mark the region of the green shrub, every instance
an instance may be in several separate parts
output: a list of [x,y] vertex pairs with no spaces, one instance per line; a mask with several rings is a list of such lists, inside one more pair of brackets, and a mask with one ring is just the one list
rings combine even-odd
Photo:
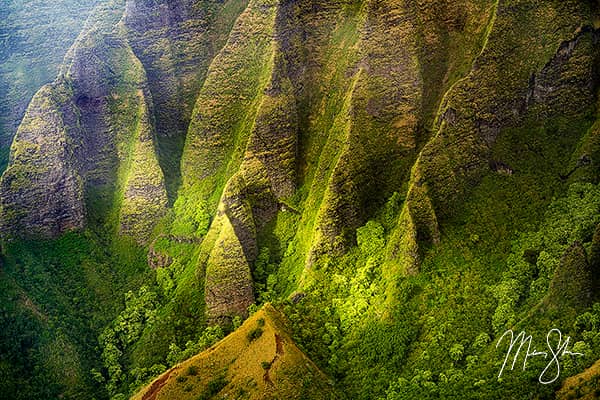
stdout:
[[210,381],[207,386],[205,390],[196,400],[209,400],[223,390],[228,383],[226,379],[224,374],[221,374]]
[[195,376],[198,374],[199,370],[197,366],[193,365],[192,365],[188,367],[186,373],[191,376]]
[[464,346],[460,344],[455,344],[450,348],[449,353],[451,359],[456,362],[460,361],[463,357],[464,353]]
[[266,361],[262,361],[261,364],[262,368],[265,370],[266,370],[270,369],[271,365],[271,362]]
[[249,332],[247,336],[248,340],[251,342],[257,339],[263,334],[263,330],[259,327],[256,327]]
[[185,345],[185,349],[182,350],[176,343],[172,343],[169,347],[169,353],[167,356],[167,362],[171,365],[181,362],[205,350],[220,340],[224,337],[224,332],[220,326],[212,326],[205,329],[195,341],[188,341]]
[[356,233],[358,246],[363,254],[367,257],[377,257],[381,255],[385,246],[384,229],[380,223],[375,221],[368,221],[366,225],[357,229]]

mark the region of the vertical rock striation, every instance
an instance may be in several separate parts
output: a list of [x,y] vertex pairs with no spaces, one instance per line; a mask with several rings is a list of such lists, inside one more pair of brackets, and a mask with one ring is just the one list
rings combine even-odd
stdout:
[[77,118],[73,111],[73,105],[70,101],[72,93],[65,82],[58,82],[45,86],[35,95],[26,113],[11,149],[10,165],[4,174],[0,183],[0,202],[2,206],[2,232],[20,235],[38,235],[44,237],[54,237],[68,230],[81,229],[85,222],[85,206],[83,198],[83,181],[76,167],[73,150],[70,144],[73,132],[71,123]]
[[111,221],[114,215],[120,215],[121,232],[133,236],[141,243],[146,243],[153,227],[166,209],[166,194],[161,170],[158,166],[154,144],[154,133],[147,104],[148,90],[144,71],[125,39],[119,22],[122,11],[116,3],[106,7],[99,8],[65,58],[65,65],[61,74],[54,83],[41,89],[32,102],[28,116],[16,135],[11,153],[11,162],[2,179],[0,197],[3,208],[3,224],[8,235],[54,237],[70,230],[84,228],[88,220]]
[[9,147],[28,106],[37,90],[43,85],[51,83],[56,76],[67,49],[73,44],[81,28],[81,24],[101,1],[97,0],[34,0],[26,2],[4,1],[0,10],[0,80],[0,96],[3,100],[0,105],[0,168],[3,172],[6,165]]
[[214,57],[224,45],[230,30],[237,16],[245,7],[247,0],[228,0],[223,2],[187,0],[152,1],[140,0],[129,0],[126,5],[124,22],[127,29],[127,36],[136,55],[140,60],[146,70],[152,95],[160,164],[167,177],[167,186],[171,199],[175,198],[180,179],[180,161],[186,134],[197,95],[206,75],[208,67]]
[[[309,284],[327,259],[344,255],[356,245],[356,229],[379,216],[388,198],[402,199],[386,228],[385,260],[380,271],[386,277],[418,273],[424,249],[443,240],[444,225],[488,173],[514,175],[521,173],[497,156],[537,150],[535,145],[521,149],[520,128],[536,142],[541,137],[572,152],[571,162],[557,180],[597,179],[597,141],[598,32],[594,24],[595,6],[589,2],[523,0],[509,3],[490,0],[335,0],[220,0],[127,0],[98,9],[67,56],[61,77],[36,95],[14,141],[10,165],[1,182],[0,198],[5,231],[20,235],[28,231],[54,237],[67,230],[107,225],[143,244],[160,232],[165,250],[171,242],[193,246],[194,260],[185,274],[194,276],[209,320],[224,321],[243,314],[254,299],[252,271],[265,246],[292,288]],[[570,122],[586,131],[567,129]],[[163,218],[172,206],[172,220]],[[157,232],[158,220],[166,221]]]

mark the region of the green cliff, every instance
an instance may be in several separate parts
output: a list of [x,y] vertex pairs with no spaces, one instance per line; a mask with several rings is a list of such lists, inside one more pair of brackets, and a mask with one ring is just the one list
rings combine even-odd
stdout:
[[28,104],[37,90],[43,85],[50,82],[55,78],[66,52],[78,36],[83,23],[97,4],[102,3],[97,0],[26,0],[22,1],[5,0],[0,8],[0,80],[0,96],[3,100],[0,106],[0,166],[3,171],[6,166],[10,144],[23,117]]
[[[116,0],[97,7],[66,56],[56,81],[41,88],[31,101],[12,144],[9,164],[0,181],[1,221],[5,260],[0,282],[56,316],[84,319],[84,311],[52,309],[35,274],[55,269],[86,295],[113,292],[119,296],[104,300],[99,324],[77,328],[93,341],[65,340],[74,351],[92,355],[73,363],[81,370],[76,380],[83,394],[100,387],[97,398],[127,399],[159,374],[160,378],[137,394],[142,398],[264,398],[269,381],[259,381],[255,356],[215,369],[214,352],[253,354],[261,351],[248,327],[256,315],[240,326],[262,304],[273,303],[257,313],[285,314],[286,324],[272,328],[294,346],[294,362],[309,356],[307,379],[285,375],[281,396],[290,396],[289,386],[306,389],[305,398],[397,399],[430,398],[549,398],[574,389],[572,376],[582,374],[600,358],[598,328],[599,125],[600,6],[593,1],[393,0],[282,1]],[[559,379],[546,386],[538,382],[543,360],[532,360],[525,371],[505,371],[499,380],[500,353],[496,346],[506,329],[524,330],[541,342],[552,328],[559,328],[583,356],[565,361]],[[103,253],[80,254],[69,262],[57,262],[54,253],[72,241]],[[34,344],[44,335],[60,340],[58,328],[32,328]],[[7,316],[25,315],[19,301],[6,294]],[[29,363],[39,368],[49,359],[46,343]],[[79,399],[68,382],[58,380],[55,392]],[[79,270],[96,277],[77,284]],[[180,374],[190,363],[195,373]],[[44,319],[35,313],[26,317],[39,322]],[[16,316],[8,325],[18,329]]]

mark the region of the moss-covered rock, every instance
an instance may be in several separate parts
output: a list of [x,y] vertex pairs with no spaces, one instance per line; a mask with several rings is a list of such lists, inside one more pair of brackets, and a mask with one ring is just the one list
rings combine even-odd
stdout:
[[130,166],[125,185],[123,201],[120,212],[120,225],[121,233],[135,237],[141,244],[146,244],[156,224],[167,211],[167,195],[163,175],[157,160],[153,131],[146,101],[142,90],[140,90],[138,125],[135,132],[133,148],[130,158]]
[[573,307],[577,309],[583,309],[592,304],[593,298],[593,286],[592,275],[585,251],[580,243],[576,242],[565,251],[558,267],[554,272],[547,295],[546,302],[552,306],[557,308],[562,307]]
[[[0,189],[6,235],[41,233],[51,236],[83,227],[99,230],[116,246],[132,243],[151,243],[148,258],[162,295],[156,318],[118,358],[132,376],[118,378],[123,394],[158,369],[210,323],[235,326],[255,301],[281,300],[296,324],[296,333],[310,353],[353,398],[387,397],[392,398],[451,397],[467,387],[474,398],[517,397],[532,376],[512,377],[509,385],[496,384],[490,335],[524,321],[543,331],[550,322],[562,323],[591,301],[597,286],[596,187],[598,180],[598,6],[593,2],[574,1],[494,0],[314,0],[276,1],[129,0],[98,9],[67,56],[60,78],[38,93],[14,143],[13,156]],[[170,394],[205,395],[204,386],[222,390],[227,384],[222,378],[176,386],[187,378],[174,369],[164,376]],[[256,329],[241,338],[257,344],[263,338]],[[273,372],[270,360],[251,371]]]
[[127,2],[124,17],[124,23],[127,29],[127,37],[136,55],[143,65],[148,77],[153,106],[157,137],[159,162],[167,178],[167,186],[171,200],[175,200],[177,188],[181,182],[180,163],[185,139],[196,98],[203,83],[212,60],[225,44],[234,22],[247,5],[247,0],[229,0],[221,2],[207,1],[171,0],[152,1],[131,0]]
[[72,136],[80,131],[73,128],[68,119],[76,118],[74,106],[70,101],[71,90],[65,82],[58,82],[53,85],[45,86],[37,93],[29,107],[11,148],[11,161],[1,180],[2,226],[5,235],[54,237],[68,230],[81,229],[85,223],[85,207],[83,195],[83,180],[76,165],[71,144]]
[[54,83],[42,89],[31,104],[31,111],[15,139],[9,167],[3,178],[3,213],[8,235],[31,236],[40,233],[47,237],[55,237],[69,230],[83,228],[88,221],[108,222],[117,232],[117,221],[120,214],[122,233],[134,236],[141,244],[147,240],[166,207],[166,195],[163,176],[157,161],[151,114],[147,104],[149,97],[145,73],[124,36],[125,32],[119,22],[123,10],[122,3],[114,2],[98,9],[68,53],[60,75]]
[[66,52],[76,39],[81,29],[81,21],[85,21],[97,4],[104,1],[92,0],[30,0],[22,2],[6,1],[0,11],[0,18],[3,22],[0,32],[0,96],[3,100],[0,104],[0,170],[4,170],[8,161],[8,154],[11,143],[30,101],[40,87],[53,81],[59,70]]

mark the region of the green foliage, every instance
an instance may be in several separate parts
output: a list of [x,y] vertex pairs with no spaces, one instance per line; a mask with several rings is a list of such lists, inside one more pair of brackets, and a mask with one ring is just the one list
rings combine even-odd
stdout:
[[[155,271],[158,286],[138,289],[142,281],[153,285],[154,273],[147,270],[144,252],[123,240],[86,239],[71,234],[54,243],[9,244],[6,272],[0,271],[0,380],[3,393],[16,393],[15,385],[23,384],[33,398],[55,398],[67,386],[105,398],[107,390],[114,399],[123,398],[167,367],[201,352],[223,337],[222,328],[205,326],[205,260],[213,250],[218,229],[210,229],[215,214],[238,217],[238,204],[248,209],[248,226],[256,229],[258,256],[251,267],[257,300],[281,302],[293,328],[295,340],[351,399],[370,399],[551,397],[554,387],[532,388],[525,384],[536,379],[534,367],[519,376],[496,382],[495,333],[529,321],[537,334],[554,316],[536,315],[565,251],[576,240],[589,250],[594,229],[600,222],[598,186],[578,182],[567,188],[562,173],[580,132],[590,124],[584,117],[546,118],[544,107],[517,102],[564,38],[570,38],[581,22],[577,2],[549,2],[530,8],[528,2],[507,5],[491,1],[421,2],[398,5],[399,19],[390,6],[352,1],[336,9],[336,2],[316,13],[316,21],[304,21],[299,14],[307,4],[264,2],[265,7],[250,8],[206,74],[207,59],[192,68],[192,62],[170,64],[173,48],[151,43],[147,52],[166,56],[156,58],[157,67],[170,75],[184,65],[195,71],[174,92],[184,91],[183,105],[171,103],[164,107],[156,93],[158,126],[167,109],[186,108],[181,114],[189,121],[190,105],[198,97],[182,159],[183,183],[170,215],[161,222],[161,234],[152,245],[170,264]],[[293,197],[276,200],[277,214],[270,223],[261,219],[270,212],[250,198],[264,189],[247,183],[265,171],[239,167],[266,155],[252,150],[253,137],[266,110],[298,116],[297,141],[289,167],[299,188]],[[574,348],[591,356],[580,363],[564,361],[569,375],[584,368],[598,353],[598,306],[578,315],[573,329],[578,336]],[[410,251],[391,253],[401,263],[412,251],[422,263],[417,276],[405,278],[388,265],[382,253],[397,243],[392,231],[404,222],[410,235],[399,244]],[[182,138],[160,139],[159,153],[172,198],[178,186]],[[392,78],[407,76],[407,92],[421,109],[410,109],[397,120],[397,106],[378,106],[396,86]],[[227,3],[228,13],[214,31],[208,22],[206,32],[217,37],[215,50],[225,43],[227,27],[242,10],[244,2]],[[228,384],[225,376],[215,376],[199,399],[213,398]],[[529,34],[544,38],[530,52],[535,56],[523,57],[513,67],[504,52],[530,53]],[[514,175],[487,171],[487,157],[505,161],[514,168]],[[61,381],[44,369],[67,370],[81,385],[43,385]],[[191,391],[192,366],[178,379],[186,391]],[[112,111],[120,123],[134,118],[127,108]],[[248,334],[248,342],[262,337],[264,320]],[[411,16],[407,30],[402,23],[389,32],[388,25]],[[559,29],[549,29],[548,19],[559,19]],[[268,176],[277,169],[260,159]],[[402,46],[388,46],[390,32]],[[218,5],[201,1],[208,14]],[[128,293],[124,309],[116,293]],[[457,205],[449,205],[446,196],[460,199]],[[483,144],[477,133],[493,135]],[[230,238],[241,241],[246,238],[232,231]],[[90,371],[94,383],[85,382],[85,371]],[[530,111],[523,124],[517,114]],[[198,96],[196,82],[206,81]],[[280,126],[268,127],[282,137]],[[233,319],[234,330],[242,319]]]
[[511,252],[507,258],[507,268],[503,275],[503,280],[492,288],[492,293],[499,303],[493,316],[493,326],[496,333],[513,325],[517,319],[517,314],[524,304],[530,306],[541,299],[546,294],[555,271],[565,251],[575,242],[590,243],[595,229],[600,220],[600,188],[596,185],[585,183],[573,183],[569,188],[565,196],[557,199],[551,203],[545,214],[543,223],[539,231],[520,234],[519,238],[513,242]]
[[346,373],[342,382],[350,387],[352,391],[358,394],[358,398],[368,398],[375,394],[383,393],[389,381],[389,376],[398,372],[406,359],[410,343],[414,340],[416,332],[413,326],[407,326],[403,321],[410,320],[411,314],[406,307],[400,306],[392,322],[366,321],[362,328],[356,330],[345,340],[340,348],[341,361],[339,367],[351,366],[355,365],[361,367],[357,368],[351,367]]
[[384,225],[388,230],[393,228],[396,222],[401,209],[402,203],[404,202],[404,198],[400,194],[399,192],[394,192],[388,200],[384,206],[382,214],[382,218]]
[[239,316],[235,316],[232,320],[232,330],[236,330],[237,329],[242,325],[243,321],[241,317]]
[[251,304],[248,308],[248,313],[250,316],[256,313],[260,308],[257,304]]
[[461,361],[464,355],[464,348],[465,347],[460,344],[454,344],[450,349],[449,354],[451,359],[456,362]]
[[[156,317],[157,295],[144,286],[139,289],[137,294],[131,291],[127,292],[125,296],[125,308],[112,324],[104,330],[99,339],[102,349],[102,359],[107,375],[106,389],[113,396],[119,393],[127,379],[126,371],[126,360],[124,356],[135,342],[139,339],[146,325],[152,325]],[[140,370],[131,371],[136,377],[136,382],[142,380],[138,377],[144,373]]]
[[[547,295],[550,283],[566,249],[576,240],[589,247],[598,218],[598,185],[574,183],[566,189],[563,196],[555,198],[547,206],[538,230],[521,233],[505,248],[501,242],[487,245],[488,234],[479,229],[480,239],[475,243],[452,242],[452,233],[447,239],[452,245],[461,247],[456,259],[452,259],[453,253],[448,249],[443,250],[444,259],[434,258],[437,269],[429,275],[432,280],[424,290],[435,294],[421,297],[433,311],[422,326],[423,333],[418,342],[416,354],[422,354],[419,358],[412,357],[396,382],[392,382],[387,390],[385,399],[450,398],[457,393],[466,398],[504,398],[523,395],[523,387],[527,388],[530,381],[536,381],[545,364],[542,360],[528,362],[527,370],[512,374],[504,374],[501,383],[494,378],[498,372],[498,355],[493,338],[508,328],[523,329],[541,343],[549,329],[560,327],[564,333],[572,336],[571,346],[587,356],[564,359],[561,377],[577,374],[598,358],[600,354],[593,346],[593,333],[593,310],[584,311],[576,320],[573,330],[569,332],[570,318],[540,310],[540,301]],[[494,268],[504,269],[499,283],[478,288],[472,272],[476,267],[493,276]],[[530,390],[541,396],[551,396],[557,386],[533,386]],[[452,273],[443,267],[451,265],[459,269],[465,264],[470,266],[459,273]],[[499,252],[499,264],[491,264],[494,252]],[[453,276],[461,280],[463,284],[453,284]],[[440,285],[434,284],[436,275],[440,277]],[[564,315],[573,315],[563,306]],[[478,254],[478,248],[484,249],[484,256]],[[478,334],[472,331],[477,325],[480,330]],[[467,237],[462,231],[459,237]]]
[[181,196],[175,202],[174,208],[178,214],[178,218],[175,219],[171,229],[171,233],[176,236],[191,237],[201,237],[205,236],[208,230],[211,219],[205,202],[195,202],[193,206],[187,203],[185,197]]
[[134,393],[142,387],[147,384],[153,379],[167,370],[167,366],[160,364],[155,364],[150,367],[140,367],[131,369],[129,375],[131,378],[129,386],[129,393]]
[[169,347],[169,353],[166,357],[168,364],[171,365],[181,362],[199,353],[216,343],[224,337],[224,332],[220,326],[210,326],[203,330],[199,337],[194,340],[191,340],[186,343],[184,349],[179,348],[174,342]]
[[0,389],[6,393],[14,393],[14,398],[55,398],[62,392],[66,398],[76,398],[83,393],[94,393],[100,398],[106,398],[104,377],[100,373],[103,362],[99,350],[98,335],[123,309],[122,297],[114,294],[136,289],[144,282],[151,282],[153,278],[146,265],[143,253],[135,246],[114,246],[107,240],[88,232],[83,234],[68,234],[54,241],[39,241],[33,242],[17,241],[5,244],[2,272],[0,272],[1,300],[0,315],[3,319],[3,329],[0,335],[0,342],[10,346],[1,349],[2,357],[9,357],[12,367],[6,370],[21,374],[29,382],[14,390],[1,384],[9,384],[9,380],[1,380]]
[[162,291],[163,296],[168,297],[172,294],[175,287],[175,281],[173,278],[173,270],[169,268],[158,268],[156,272],[156,280]]
[[248,333],[247,338],[249,342],[251,342],[257,339],[262,336],[263,332],[263,329],[259,327],[255,327],[257,328],[254,328]]
[[574,330],[583,340],[587,351],[583,351],[581,352],[587,356],[588,361],[595,361],[594,356],[600,355],[600,303],[596,303],[588,310],[578,316],[577,317],[573,325]]
[[279,266],[271,261],[271,253],[269,247],[262,247],[259,252],[252,271],[255,290],[258,296],[259,303],[264,303],[273,300],[276,296],[277,277],[276,273]]
[[227,386],[228,382],[224,374],[222,374],[215,377],[208,383],[207,387],[203,393],[196,400],[208,400],[212,398],[220,392],[220,391]]
[[267,361],[262,361],[261,363],[261,367],[265,370],[269,370],[271,367],[271,362]]
[[489,344],[490,340],[491,340],[489,334],[485,332],[481,332],[475,339],[472,344],[472,347],[474,351],[478,351],[482,350],[485,346]]
[[[410,344],[416,333],[416,326],[404,322],[413,318],[413,309],[408,303],[400,302],[386,319],[382,321],[381,316],[374,312],[375,304],[365,307],[361,314],[350,314],[348,309],[354,301],[361,298],[350,292],[340,290],[347,285],[342,283],[338,285],[334,280],[322,279],[311,288],[311,292],[297,304],[285,306],[285,311],[292,324],[296,340],[303,350],[329,374],[335,378],[345,393],[351,393],[352,398],[370,398],[375,394],[384,392],[387,387],[389,376],[397,372],[405,360]],[[403,281],[400,285],[407,300],[414,292],[414,287],[411,282]],[[349,258],[346,273],[351,273],[353,259]],[[322,307],[325,298],[332,306]],[[344,318],[348,318],[346,324]]]
[[384,229],[382,225],[375,221],[370,221],[362,227],[358,228],[356,232],[358,245],[363,255],[367,258],[372,257],[376,258],[381,256],[385,246]]

